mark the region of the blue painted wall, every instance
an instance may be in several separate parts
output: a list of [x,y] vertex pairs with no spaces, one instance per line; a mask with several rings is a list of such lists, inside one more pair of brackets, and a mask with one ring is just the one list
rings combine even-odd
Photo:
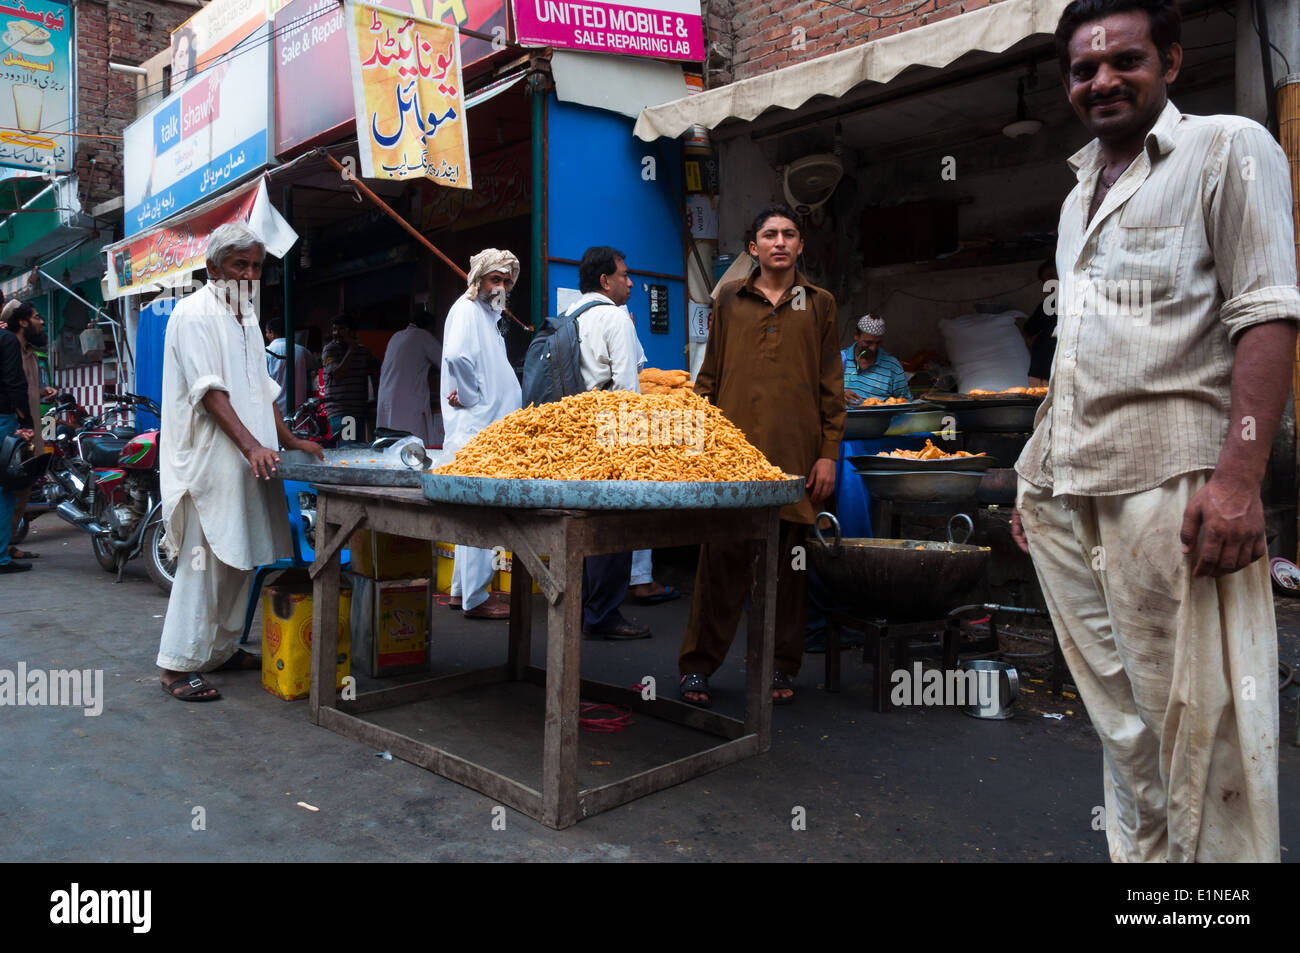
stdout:
[[[558,101],[552,94],[548,103],[548,136],[547,201],[548,257],[579,260],[587,246],[610,245],[624,252],[635,284],[628,304],[650,367],[686,369],[686,300],[684,277],[683,212],[665,176],[680,189],[681,163],[678,143],[661,143],[659,149],[632,136],[633,120],[620,114]],[[545,313],[556,314],[557,288],[578,288],[578,267],[549,261]],[[660,284],[668,286],[669,334],[650,334],[647,285]],[[644,156],[655,157],[656,179],[648,182],[642,178]],[[638,274],[639,269],[677,277],[665,279]]]

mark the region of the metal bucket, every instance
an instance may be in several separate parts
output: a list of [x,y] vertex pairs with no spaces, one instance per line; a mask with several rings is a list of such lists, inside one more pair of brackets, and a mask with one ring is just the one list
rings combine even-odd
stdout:
[[987,705],[981,705],[979,699],[963,708],[964,713],[972,717],[997,720],[1005,720],[1011,718],[1014,713],[1012,709],[1019,693],[1018,673],[1015,668],[1005,663],[991,660],[962,660],[959,664],[959,669],[976,671],[980,680],[992,680],[991,690]]

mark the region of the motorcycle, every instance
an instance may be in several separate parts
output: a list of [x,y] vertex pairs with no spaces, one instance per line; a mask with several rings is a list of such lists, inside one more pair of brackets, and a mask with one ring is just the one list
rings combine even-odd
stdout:
[[[51,466],[60,459],[56,441],[58,434],[65,433],[71,437],[91,419],[89,414],[78,404],[73,396],[65,392],[58,395],[54,404],[42,421],[42,427],[47,446],[46,452],[52,455]],[[62,497],[57,485],[47,472],[31,489],[27,507],[10,539],[13,544],[22,543],[26,537],[33,521],[45,513],[53,511]]]
[[130,426],[104,426],[104,421],[122,421],[125,410],[136,409],[159,415],[158,405],[148,398],[122,394],[113,408],[73,434],[60,433],[56,438],[56,455],[49,472],[63,500],[54,507],[62,519],[91,533],[95,558],[106,571],[117,573],[119,583],[127,561],[143,553],[147,574],[164,593],[169,593],[174,579],[176,559],[168,557],[163,544],[165,529],[161,514],[158,445],[159,431],[139,433]]

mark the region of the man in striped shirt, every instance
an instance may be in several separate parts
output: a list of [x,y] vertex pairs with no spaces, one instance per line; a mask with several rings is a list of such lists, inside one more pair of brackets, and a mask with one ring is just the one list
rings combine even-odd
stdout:
[[871,397],[882,399],[893,397],[911,398],[905,372],[899,360],[881,348],[885,330],[884,319],[868,313],[859,319],[854,337],[854,343],[840,353],[844,368],[846,402],[851,406]]
[[1173,0],[1074,0],[1062,13],[1055,39],[1067,92],[1075,112],[1096,138],[1068,160],[1079,181],[1062,206],[1056,260],[1059,276],[1057,348],[1050,389],[1016,468],[1021,478],[1012,534],[1031,553],[1060,644],[1104,750],[1105,829],[1112,861],[1279,861],[1277,640],[1267,561],[1261,483],[1290,383],[1300,309],[1286,156],[1264,128],[1242,117],[1182,115],[1166,96],[1181,67],[1180,18]]

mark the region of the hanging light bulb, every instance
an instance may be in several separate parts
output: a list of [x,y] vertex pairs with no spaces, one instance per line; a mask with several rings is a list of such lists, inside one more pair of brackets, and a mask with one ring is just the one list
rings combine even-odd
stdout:
[[1044,126],[1041,121],[1027,118],[1027,107],[1024,92],[1025,84],[1024,79],[1018,79],[1017,84],[1017,103],[1016,120],[1002,127],[1002,133],[1009,138],[1015,139],[1034,135]]

